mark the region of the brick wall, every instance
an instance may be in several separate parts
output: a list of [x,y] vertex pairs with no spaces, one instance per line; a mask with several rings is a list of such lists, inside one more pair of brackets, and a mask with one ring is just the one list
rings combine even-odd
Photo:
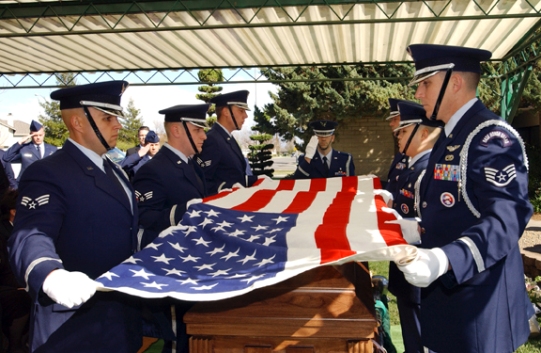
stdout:
[[333,147],[338,150],[351,153],[354,158],[355,167],[357,175],[375,174],[384,182],[395,153],[394,140],[388,123],[384,118],[380,117],[375,118],[363,116],[362,118],[354,119],[349,119],[340,123],[336,133],[337,134]]

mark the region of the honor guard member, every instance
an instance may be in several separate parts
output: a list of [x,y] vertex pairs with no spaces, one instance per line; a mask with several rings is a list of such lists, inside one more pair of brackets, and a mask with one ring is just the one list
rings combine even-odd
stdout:
[[248,175],[247,170],[247,161],[242,152],[237,142],[233,137],[231,133],[236,130],[241,129],[247,116],[246,111],[250,109],[247,104],[248,91],[242,90],[219,95],[211,99],[210,103],[214,103],[216,107],[217,121],[208,132],[206,141],[203,147],[203,151],[198,155],[197,160],[199,164],[203,169],[209,194],[213,195],[225,188],[232,188],[234,184],[238,184],[243,187],[247,187],[251,186],[258,180],[258,176]]
[[146,145],[145,138],[146,140],[146,136],[150,130],[150,128],[146,126],[140,126],[138,130],[138,137],[140,144],[131,148],[129,148],[126,152],[126,156],[129,156],[133,154],[138,153],[138,151]]
[[[399,153],[409,159],[409,166],[396,174],[396,191],[393,195],[393,209],[398,213],[399,217],[408,218],[421,217],[418,207],[415,203],[415,197],[418,193],[421,180],[425,172],[429,156],[433,146],[440,134],[443,123],[440,121],[427,119],[425,109],[417,103],[401,101],[397,103],[400,118],[399,125],[394,131],[397,135],[399,148]],[[404,275],[392,261],[389,267],[389,291],[396,296],[405,352],[412,353],[426,353],[421,340],[421,333],[419,320],[420,302],[420,288],[414,286],[406,281]],[[408,243],[417,244],[420,239],[406,239]]]
[[144,145],[135,153],[126,156],[120,163],[120,165],[128,175],[130,177],[130,181],[132,181],[135,174],[144,164],[154,157],[159,150],[160,146],[159,144],[160,140],[157,134],[153,131],[149,131],[145,135],[144,141]]
[[[399,174],[405,170],[408,166],[409,157],[405,156],[400,150],[396,151],[395,155],[389,170],[386,184],[384,188],[392,194],[396,194],[396,185]],[[390,112],[389,116],[386,119],[389,123],[390,128],[393,133],[393,139],[396,143],[396,130],[399,126],[400,122],[400,114],[398,110],[398,102],[407,102],[404,100],[389,98]]]
[[143,165],[138,171],[133,182],[140,212],[140,226],[144,231],[143,241],[142,245],[145,246],[157,237],[160,232],[168,227],[177,225],[186,211],[188,201],[207,196],[206,187],[202,171],[192,160],[193,156],[201,151],[205,140],[206,116],[209,104],[198,104],[196,105],[179,105],[158,111],[164,115],[164,125],[168,140],[152,160]]
[[45,134],[43,125],[33,119],[30,125],[30,134],[24,137],[13,145],[3,154],[2,158],[4,162],[15,163],[21,163],[21,168],[16,180],[17,184],[20,180],[23,173],[28,167],[30,165],[36,161],[51,155],[52,154],[57,151],[57,147],[44,143],[44,138]]
[[515,130],[498,116],[487,109],[476,97],[476,90],[480,77],[480,62],[490,59],[491,52],[479,49],[439,45],[415,44],[407,48],[415,63],[416,71],[412,84],[418,84],[415,97],[420,100],[429,117],[444,122],[444,130],[432,151],[420,186],[419,201],[422,218],[420,223],[401,220],[402,233],[422,233],[422,242],[416,260],[398,266],[410,284],[422,287],[420,319],[423,345],[439,353],[460,352],[492,353],[513,352],[528,339],[530,332],[528,320],[534,312],[524,286],[524,271],[518,242],[532,214],[532,207],[528,198],[528,167],[523,141]]
[[122,127],[117,118],[122,115],[121,96],[128,84],[124,81],[110,81],[59,89],[51,93],[51,99],[59,100],[62,118],[69,132],[69,138],[58,152],[31,165],[20,180],[18,201],[13,232],[9,240],[10,263],[19,282],[27,288],[33,300],[31,323],[30,352],[137,352],[142,343],[141,312],[138,299],[118,292],[96,292],[96,278],[131,256],[136,251],[138,222],[136,201],[128,180],[121,168],[102,156],[116,145],[118,133]]
[[[201,152],[205,139],[206,117],[209,104],[200,104],[196,105],[179,105],[158,111],[166,116],[164,125],[168,140],[152,160],[142,166],[136,174],[133,182],[140,212],[140,226],[143,231],[143,247],[157,237],[160,232],[167,228],[178,224],[186,211],[188,201],[195,199],[201,199],[207,195],[203,172],[192,159],[194,155]],[[182,318],[184,314],[192,305],[188,302],[175,302],[175,306],[169,299],[159,303],[159,311],[164,312],[176,338],[174,342],[166,339],[163,352],[188,352],[188,340],[184,323]]]
[[338,123],[332,121],[323,120],[311,122],[309,125],[313,130],[314,134],[308,144],[304,156],[299,156],[299,164],[292,178],[297,179],[325,178],[351,176],[355,176],[355,168],[351,154],[334,150],[332,147],[335,137],[334,133]]

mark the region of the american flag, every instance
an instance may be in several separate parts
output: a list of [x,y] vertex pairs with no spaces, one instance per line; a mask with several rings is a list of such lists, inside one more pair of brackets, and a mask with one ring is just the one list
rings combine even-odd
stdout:
[[230,190],[202,200],[193,200],[179,225],[165,229],[153,243],[101,276],[96,280],[104,287],[99,290],[115,290],[146,298],[170,297],[190,301],[205,301],[223,299],[243,294],[255,289],[274,284],[316,267],[324,265],[333,265],[351,261],[370,261],[391,260],[408,255],[415,251],[401,238],[399,225],[384,223],[395,216],[381,211],[385,204],[383,198],[373,191],[382,188],[378,178],[371,176],[300,180],[266,180],[251,188]]

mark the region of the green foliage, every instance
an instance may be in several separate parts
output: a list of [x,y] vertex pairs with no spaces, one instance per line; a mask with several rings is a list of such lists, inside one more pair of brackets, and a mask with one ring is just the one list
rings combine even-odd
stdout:
[[[44,100],[39,103],[46,115],[39,115],[39,121],[44,127],[45,136],[44,140],[45,142],[58,147],[63,145],[63,144],[68,137],[69,133],[62,119],[60,111],[60,105],[58,101],[52,101]],[[55,76],[58,85],[67,87],[76,85],[75,75],[70,73],[63,73]]]
[[[196,99],[201,100],[206,103],[209,103],[211,99],[218,95],[218,93],[222,91],[223,87],[216,84],[224,81],[223,73],[221,69],[203,69],[198,72],[198,77],[201,82],[206,82],[208,85],[200,86],[198,87],[198,91],[203,92],[200,94],[196,94]],[[210,106],[208,112],[207,124],[211,127],[216,121],[215,110],[215,106]]]
[[[252,129],[266,133],[273,134],[278,133],[284,140],[290,140],[296,136],[307,142],[311,134],[307,127],[309,122],[323,119],[341,122],[346,119],[359,118],[363,115],[384,115],[388,110],[388,98],[395,97],[406,99],[413,99],[414,90],[407,86],[408,78],[412,76],[413,70],[411,65],[359,65],[348,66],[295,68],[268,68],[261,71],[269,80],[283,80],[278,83],[279,89],[277,93],[270,93],[273,103],[265,105],[262,109],[256,108],[254,112],[254,120],[256,124]],[[403,80],[392,81],[383,79],[375,80],[370,80],[366,78],[379,78],[404,76]],[[282,82],[285,80],[305,80],[308,82]],[[298,146],[302,151],[305,146]]]
[[140,116],[141,111],[135,107],[133,99],[130,99],[126,108],[124,111],[124,117],[119,119],[123,127],[119,132],[117,147],[122,150],[126,150],[138,144],[139,144],[138,135],[138,130],[144,123],[143,118],[144,117]]
[[258,134],[250,137],[251,140],[257,142],[257,144],[249,146],[250,152],[248,156],[249,163],[251,168],[254,175],[266,175],[272,178],[275,169],[271,168],[273,164],[271,151],[275,146],[266,142],[272,139],[272,135],[268,134]]

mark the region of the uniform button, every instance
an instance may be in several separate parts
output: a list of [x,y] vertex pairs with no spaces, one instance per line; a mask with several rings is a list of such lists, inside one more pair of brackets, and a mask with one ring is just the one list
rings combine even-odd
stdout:
[[422,207],[425,208],[427,207],[427,202],[426,201],[422,203]]

